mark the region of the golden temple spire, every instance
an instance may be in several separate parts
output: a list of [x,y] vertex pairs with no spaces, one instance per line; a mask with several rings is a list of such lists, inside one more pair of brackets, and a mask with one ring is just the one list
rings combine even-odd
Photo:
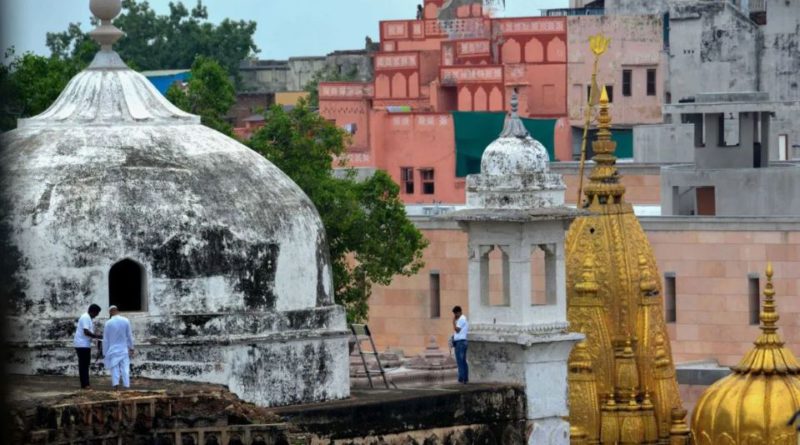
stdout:
[[748,374],[800,374],[800,365],[791,351],[784,347],[784,343],[780,336],[777,332],[778,328],[776,324],[779,319],[774,299],[775,292],[772,281],[773,273],[772,263],[768,263],[766,270],[767,282],[763,291],[764,299],[760,315],[761,324],[760,328],[762,332],[754,343],[755,347],[732,369],[735,373]]
[[602,206],[620,204],[626,188],[619,181],[620,177],[615,164],[617,159],[615,155],[616,143],[611,137],[611,116],[609,110],[609,98],[605,87],[603,87],[600,97],[600,103],[598,119],[598,130],[596,140],[592,142],[592,147],[595,154],[592,159],[596,163],[589,176],[590,182],[586,187],[586,194],[587,200],[584,206],[594,210],[600,210]]

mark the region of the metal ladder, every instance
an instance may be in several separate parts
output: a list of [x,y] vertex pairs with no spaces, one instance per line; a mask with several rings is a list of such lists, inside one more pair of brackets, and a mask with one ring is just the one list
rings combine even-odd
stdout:
[[[390,389],[385,373],[379,358],[379,354],[376,348],[369,329],[366,324],[351,324],[350,327],[351,331],[355,338],[355,343],[362,361],[366,375],[368,379],[370,387],[374,389],[372,378],[372,375],[379,373],[381,376],[385,385],[386,389]],[[378,366],[378,370],[374,371],[370,370],[365,357],[365,354],[373,354]],[[364,351],[361,346],[361,342],[365,337],[368,339],[371,347],[371,351]]]

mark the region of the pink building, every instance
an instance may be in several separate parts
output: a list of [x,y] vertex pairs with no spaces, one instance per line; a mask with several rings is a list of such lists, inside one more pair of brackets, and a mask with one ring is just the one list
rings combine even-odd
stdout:
[[406,203],[464,203],[464,178],[456,175],[456,145],[454,112],[504,112],[511,92],[516,88],[520,97],[520,113],[523,117],[555,119],[553,139],[556,158],[571,159],[571,131],[567,117],[567,20],[563,17],[493,18],[486,16],[480,4],[464,5],[458,8],[453,19],[439,19],[439,12],[446,0],[425,0],[424,17],[418,20],[384,21],[380,23],[380,50],[374,57],[374,83],[321,83],[319,89],[321,115],[334,121],[353,135],[348,161],[352,167],[376,168],[387,171],[401,186],[401,196]]
[[664,94],[665,68],[664,34],[662,17],[654,15],[625,16],[621,15],[603,15],[599,16],[573,16],[568,18],[568,93],[569,117],[571,125],[582,128],[593,64],[593,55],[588,44],[589,37],[601,33],[612,39],[608,51],[602,56],[598,71],[598,84],[606,86],[610,101],[614,106],[614,124],[622,127],[640,124],[653,124],[662,123],[661,105]]

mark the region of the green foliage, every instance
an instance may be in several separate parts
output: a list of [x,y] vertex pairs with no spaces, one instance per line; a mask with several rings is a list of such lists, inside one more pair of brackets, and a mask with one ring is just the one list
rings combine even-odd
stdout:
[[313,108],[318,108],[319,104],[318,86],[320,82],[330,82],[339,81],[344,82],[357,80],[358,76],[358,70],[355,66],[348,72],[342,73],[336,66],[326,66],[325,68],[318,71],[313,75],[311,80],[303,87],[305,91],[309,93],[308,100],[308,104]]
[[191,77],[185,90],[176,84],[172,85],[167,92],[166,97],[175,105],[183,110],[201,116],[202,124],[228,135],[232,135],[232,128],[225,118],[230,108],[235,102],[235,89],[226,72],[217,61],[199,55],[192,64]]
[[73,76],[83,69],[84,65],[74,60],[57,57],[43,57],[28,53],[14,57],[12,48],[6,55],[10,62],[6,65],[0,65],[0,127],[0,131],[6,131],[15,128],[17,119],[36,115],[46,110],[59,95]]
[[428,243],[406,216],[404,205],[398,197],[399,188],[385,172],[379,171],[367,180],[355,181],[352,174],[345,178],[333,177],[332,167],[334,160],[346,153],[347,134],[309,109],[307,102],[301,101],[293,110],[286,112],[280,107],[274,106],[267,112],[265,126],[257,131],[250,140],[250,146],[278,166],[302,188],[318,209],[327,233],[332,265],[336,302],[346,308],[349,322],[365,321],[368,313],[368,300],[373,284],[388,285],[395,275],[413,276],[423,265],[422,252]]
[[[123,0],[123,12],[113,23],[127,34],[113,47],[127,64],[137,70],[182,69],[191,65],[198,54],[217,60],[230,75],[237,75],[239,62],[258,51],[252,37],[256,29],[256,21],[234,21],[226,18],[218,26],[208,22],[208,11],[202,0],[198,0],[195,7],[190,10],[180,1],[169,4],[170,10],[169,15],[157,15],[147,1]],[[47,34],[47,44],[54,55],[63,58],[69,57],[89,62],[98,48],[81,29],[79,23],[71,23],[66,31]]]

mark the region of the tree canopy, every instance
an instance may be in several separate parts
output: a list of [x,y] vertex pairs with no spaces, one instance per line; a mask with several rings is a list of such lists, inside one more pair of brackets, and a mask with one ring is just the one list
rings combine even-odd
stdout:
[[[193,8],[189,9],[181,1],[169,3],[170,14],[157,15],[147,1],[122,0],[123,11],[114,21],[115,25],[126,34],[114,47],[124,61],[136,70],[182,69],[191,66],[198,54],[218,61],[228,74],[237,75],[240,61],[259,51],[253,40],[257,22],[225,19],[217,26],[209,22],[207,7],[199,0]],[[81,29],[79,23],[71,23],[66,31],[47,34],[47,45],[55,56],[61,58],[75,58],[89,63],[98,47]]]
[[346,154],[346,133],[311,110],[303,100],[295,108],[288,112],[277,106],[270,108],[267,113],[265,126],[257,131],[249,142],[251,147],[271,161],[295,181],[305,192],[317,207],[326,230],[330,249],[336,302],[346,308],[349,322],[365,321],[368,313],[368,299],[374,284],[388,285],[395,275],[413,276],[423,265],[422,252],[428,243],[406,216],[405,207],[398,197],[399,188],[386,172],[378,171],[365,181],[356,181],[351,173],[343,178],[335,177],[331,168],[334,160]]
[[175,105],[183,110],[201,116],[202,124],[228,135],[232,135],[232,127],[225,119],[227,113],[236,100],[234,87],[225,71],[217,61],[203,56],[198,56],[192,65],[191,76],[185,89],[177,84],[173,84],[166,93],[166,97]]
[[57,57],[43,57],[28,53],[21,56],[14,56],[13,49],[6,52],[6,57],[11,61],[7,64],[0,64],[0,131],[5,131],[16,128],[17,119],[38,114],[46,110],[55,100],[63,90],[71,78],[83,69],[84,65],[73,59],[64,59]]

